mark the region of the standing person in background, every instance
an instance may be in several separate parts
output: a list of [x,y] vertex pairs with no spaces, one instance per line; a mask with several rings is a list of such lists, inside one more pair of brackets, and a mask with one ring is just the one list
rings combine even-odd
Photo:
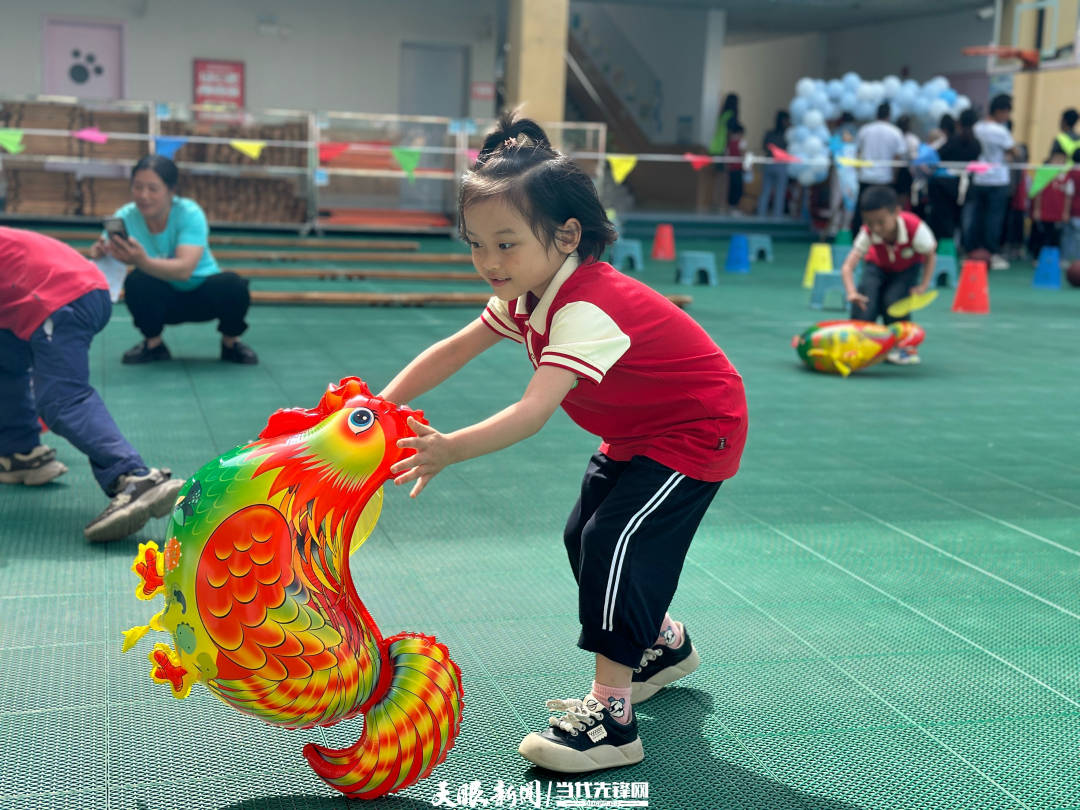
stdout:
[[1011,118],[1012,100],[1008,94],[1000,94],[992,100],[987,118],[976,123],[973,132],[981,147],[980,160],[991,165],[986,171],[974,173],[963,210],[964,247],[968,253],[977,249],[985,249],[991,253],[990,268],[994,270],[1008,269],[1010,263],[1000,254],[1004,220],[1009,202],[1009,171],[1004,162],[1013,158],[1014,139],[1006,125]]
[[[961,170],[939,167],[929,181],[928,191],[930,212],[927,223],[938,240],[953,239],[960,221],[960,184]],[[972,131],[978,116],[970,109],[962,112],[952,133],[948,135],[944,144],[937,149],[941,161],[967,165],[978,158],[981,148]],[[942,122],[943,132],[948,126],[943,117]]]
[[[1030,173],[1022,169],[1011,169],[1010,174],[1010,198],[1005,220],[1002,252],[1009,261],[1022,259],[1025,254],[1025,228],[1030,207],[1029,192],[1032,178]],[[1028,163],[1028,150],[1024,144],[1017,144],[1015,148],[1016,162]]]
[[171,355],[162,338],[164,325],[219,320],[222,361],[251,365],[259,362],[254,351],[238,339],[247,328],[245,318],[250,302],[247,280],[232,272],[222,272],[210,250],[208,222],[202,208],[193,200],[177,196],[178,170],[173,161],[158,155],[147,155],[133,168],[131,185],[134,201],[120,208],[114,216],[124,220],[127,236],[111,235],[107,242],[102,238],[91,248],[90,257],[96,259],[107,253],[135,268],[124,281],[125,300],[134,322],[145,338],[122,355],[125,364],[170,360]]
[[[710,155],[723,156],[728,152],[730,127],[734,124],[739,123],[739,99],[736,93],[728,93],[725,98],[719,111],[713,137],[709,145],[708,151]],[[715,174],[714,180],[713,198],[719,208],[728,197],[728,188],[729,166],[722,164],[713,164]],[[738,169],[741,173],[741,165]]]
[[[889,163],[898,160],[906,160],[907,143],[899,128],[890,122],[891,107],[889,102],[883,102],[877,109],[876,120],[861,127],[856,135],[856,151],[858,159],[885,163],[884,164],[859,168],[859,199],[867,187],[877,185],[894,187],[895,177],[894,169]],[[861,205],[857,205],[852,218],[852,232],[853,238],[862,226]]]
[[[1063,171],[1032,198],[1032,228],[1029,246],[1031,256],[1037,261],[1039,254],[1043,247],[1061,247],[1063,231],[1070,218],[1070,214],[1075,191],[1070,173]],[[1049,165],[1067,166],[1067,155],[1060,151],[1050,155]]]
[[1077,124],[1080,119],[1080,113],[1074,108],[1069,108],[1063,111],[1060,121],[1060,129],[1051,148],[1051,155],[1060,154],[1064,155],[1069,163],[1073,162],[1073,155],[1080,146],[1080,138],[1076,131]]
[[736,120],[729,125],[728,147],[726,157],[737,160],[726,164],[729,181],[727,202],[729,213],[733,215],[742,215],[738,207],[743,195],[744,183],[742,160],[746,150],[743,126]]
[[1080,168],[1075,168],[1076,164],[1080,164],[1080,145],[1071,156],[1074,167],[1069,173],[1069,178],[1072,182],[1074,192],[1071,203],[1069,217],[1064,229],[1062,240],[1062,258],[1069,261],[1080,260]]
[[[903,210],[913,210],[913,193],[915,179],[910,168],[906,166],[901,166],[896,169],[896,178],[894,186]],[[903,135],[905,147],[901,159],[912,161],[917,157],[920,143],[918,136],[911,132],[911,120],[909,115],[901,115],[895,124]]]
[[[764,165],[761,191],[757,205],[757,216],[764,217],[771,209],[771,215],[776,218],[782,217],[785,212],[788,181],[788,172],[786,164],[777,162]],[[763,154],[767,157],[771,157],[770,145],[786,151],[787,147],[786,131],[790,125],[790,116],[786,110],[777,110],[774,128],[766,133],[763,140]]]

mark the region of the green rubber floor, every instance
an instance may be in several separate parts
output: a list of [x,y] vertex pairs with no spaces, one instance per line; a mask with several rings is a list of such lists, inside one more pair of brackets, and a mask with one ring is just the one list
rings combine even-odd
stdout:
[[[919,316],[927,332],[921,367],[876,366],[845,379],[806,371],[790,346],[791,336],[835,313],[811,311],[800,283],[807,246],[788,243],[746,276],[722,274],[719,287],[675,287],[671,265],[650,263],[642,277],[665,292],[692,292],[692,312],[744,374],[752,425],[741,473],[723,486],[690,551],[671,613],[688,624],[703,660],[700,670],[638,709],[646,759],[638,766],[571,779],[531,770],[515,751],[521,736],[546,724],[545,699],[582,696],[591,682],[591,658],[576,648],[576,595],[561,545],[561,529],[594,442],[560,413],[538,436],[505,451],[445,470],[415,502],[391,487],[375,534],[353,558],[356,586],[384,634],[419,630],[444,640],[463,673],[467,707],[458,744],[428,780],[375,804],[387,808],[533,806],[520,793],[532,785],[543,807],[574,800],[614,807],[602,797],[630,789],[655,809],[1080,808],[1080,457],[1078,449],[1080,290],[1032,290],[1029,267],[991,275],[992,315],[951,314],[951,290]],[[360,737],[360,721],[308,732],[281,731],[235,713],[199,686],[181,703],[148,678],[150,639],[121,656],[121,633],[157,609],[134,598],[133,540],[91,547],[80,530],[106,503],[77,450],[51,434],[46,437],[72,471],[51,486],[0,489],[0,805],[4,810],[116,808],[126,810],[290,810],[346,806],[309,771],[299,752],[307,740],[344,744]],[[258,432],[271,410],[314,403],[328,382],[353,373],[380,387],[414,354],[477,314],[463,309],[254,308],[246,338],[262,358],[255,368],[220,365],[212,324],[167,329],[174,362],[146,367],[122,366],[120,356],[138,337],[122,304],[92,347],[92,377],[120,426],[151,464],[169,466],[181,477]],[[519,346],[505,342],[419,402],[436,428],[453,429],[498,410],[521,394],[530,370]],[[327,285],[355,290],[426,289],[425,285],[359,281]],[[255,281],[257,289],[298,289],[314,283]],[[725,242],[680,243],[680,248],[712,248],[723,258]],[[500,780],[516,802],[497,799]],[[160,540],[161,520],[142,533]]]

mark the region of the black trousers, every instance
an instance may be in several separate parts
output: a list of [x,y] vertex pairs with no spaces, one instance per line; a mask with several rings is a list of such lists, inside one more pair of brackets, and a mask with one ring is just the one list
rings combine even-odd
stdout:
[[705,512],[721,484],[692,479],[644,456],[636,456],[626,462],[617,462],[598,452],[591,458],[581,485],[581,495],[569,518],[564,533],[564,542],[579,591],[580,647],[632,668],[639,666],[644,651],[653,646],[676,589],[686,553]]
[[921,278],[922,263],[898,272],[887,271],[872,263],[866,261],[858,287],[858,291],[869,298],[869,304],[864,308],[853,302],[851,312],[852,319],[874,322],[880,316],[885,324],[909,319],[909,316],[895,318],[888,315],[887,308],[892,304],[909,295],[912,287],[916,286]]
[[1042,247],[1055,247],[1060,248],[1063,229],[1063,224],[1059,222],[1033,221],[1029,241],[1029,249],[1032,257],[1037,259]]
[[137,269],[127,275],[124,286],[125,301],[136,327],[147,339],[160,336],[166,324],[175,324],[219,320],[218,332],[230,337],[240,336],[248,328],[245,319],[250,303],[248,280],[232,272],[224,272],[208,277],[194,290],[179,290],[168,283]]
[[927,223],[937,240],[946,239],[954,239],[960,216],[960,207],[958,203],[959,179],[952,177],[944,177],[932,176],[928,182],[929,216]]

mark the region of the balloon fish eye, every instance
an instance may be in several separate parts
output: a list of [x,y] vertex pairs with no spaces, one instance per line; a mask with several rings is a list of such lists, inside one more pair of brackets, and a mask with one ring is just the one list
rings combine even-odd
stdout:
[[348,420],[349,427],[354,433],[358,434],[367,431],[375,422],[375,418],[373,412],[366,408],[358,408],[351,413]]

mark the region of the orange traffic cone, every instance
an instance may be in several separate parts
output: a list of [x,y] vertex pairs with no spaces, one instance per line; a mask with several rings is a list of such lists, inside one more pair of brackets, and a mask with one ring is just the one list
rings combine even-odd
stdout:
[[674,261],[676,257],[675,243],[673,225],[669,224],[657,224],[651,254],[652,259],[664,261]]
[[964,260],[962,267],[962,272],[956,291],[951,311],[976,314],[989,314],[989,294],[988,289],[987,266],[984,261],[972,260]]

